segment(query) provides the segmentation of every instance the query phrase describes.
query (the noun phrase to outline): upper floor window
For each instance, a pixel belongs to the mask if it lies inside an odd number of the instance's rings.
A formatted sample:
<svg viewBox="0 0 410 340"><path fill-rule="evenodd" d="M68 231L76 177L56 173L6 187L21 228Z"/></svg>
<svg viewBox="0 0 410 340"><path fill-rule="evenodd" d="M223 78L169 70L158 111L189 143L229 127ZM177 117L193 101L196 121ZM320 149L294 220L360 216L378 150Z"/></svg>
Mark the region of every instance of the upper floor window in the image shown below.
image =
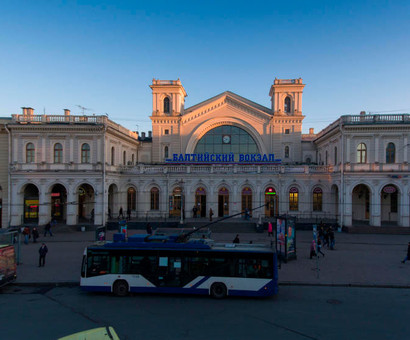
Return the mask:
<svg viewBox="0 0 410 340"><path fill-rule="evenodd" d="M170 113L170 101L168 97L165 97L163 103L164 113Z"/></svg>
<svg viewBox="0 0 410 340"><path fill-rule="evenodd" d="M291 111L291 100L289 96L288 95L285 99L284 104L284 109L285 113L290 113Z"/></svg>
<svg viewBox="0 0 410 340"><path fill-rule="evenodd" d="M113 146L111 149L111 165L114 165L115 161L115 149Z"/></svg>
<svg viewBox="0 0 410 340"><path fill-rule="evenodd" d="M367 161L367 151L366 144L364 143L360 143L357 147L357 163L366 163Z"/></svg>
<svg viewBox="0 0 410 340"><path fill-rule="evenodd" d="M168 135L169 133L169 129L165 129L164 132L165 135Z"/></svg>
<svg viewBox="0 0 410 340"><path fill-rule="evenodd" d="M61 144L60 143L56 143L54 146L54 163L62 163L63 159L63 148Z"/></svg>
<svg viewBox="0 0 410 340"><path fill-rule="evenodd" d="M28 143L26 146L26 162L29 163L34 163L35 159L35 148L33 143Z"/></svg>
<svg viewBox="0 0 410 340"><path fill-rule="evenodd" d="M169 157L169 150L168 146L165 146L164 149L164 157L167 158Z"/></svg>
<svg viewBox="0 0 410 340"><path fill-rule="evenodd" d="M336 166L337 162L337 147L335 147L334 150L334 163Z"/></svg>
<svg viewBox="0 0 410 340"><path fill-rule="evenodd" d="M326 149L325 156L325 165L328 165L328 152Z"/></svg>
<svg viewBox="0 0 410 340"><path fill-rule="evenodd" d="M123 165L126 165L126 151L123 151Z"/></svg>
<svg viewBox="0 0 410 340"><path fill-rule="evenodd" d="M284 152L284 156L285 158L289 158L289 146L285 146Z"/></svg>
<svg viewBox="0 0 410 340"><path fill-rule="evenodd" d="M395 144L390 142L387 146L386 149L386 163L395 163Z"/></svg>
<svg viewBox="0 0 410 340"><path fill-rule="evenodd" d="M290 129L285 129L285 134L290 134Z"/></svg>
<svg viewBox="0 0 410 340"><path fill-rule="evenodd" d="M135 160L135 156L136 155L132 154L132 164L134 164Z"/></svg>
<svg viewBox="0 0 410 340"><path fill-rule="evenodd" d="M85 143L81 145L81 163L90 163L90 148L89 144Z"/></svg>

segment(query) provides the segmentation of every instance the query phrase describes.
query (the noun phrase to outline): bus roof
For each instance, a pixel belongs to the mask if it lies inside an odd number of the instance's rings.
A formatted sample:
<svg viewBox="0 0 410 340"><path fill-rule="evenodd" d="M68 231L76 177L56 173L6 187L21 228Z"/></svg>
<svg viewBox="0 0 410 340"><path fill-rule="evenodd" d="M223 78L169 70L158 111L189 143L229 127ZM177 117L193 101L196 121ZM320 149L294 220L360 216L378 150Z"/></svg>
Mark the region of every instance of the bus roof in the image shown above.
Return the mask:
<svg viewBox="0 0 410 340"><path fill-rule="evenodd" d="M159 236L146 234L138 234L129 237L127 242L107 242L103 244L98 244L87 247L90 249L157 249L180 250L201 250L208 251L251 252L274 252L273 248L267 245L259 244L245 244L223 243L216 243L210 239L190 239L185 242L177 242L178 238L178 235Z"/></svg>

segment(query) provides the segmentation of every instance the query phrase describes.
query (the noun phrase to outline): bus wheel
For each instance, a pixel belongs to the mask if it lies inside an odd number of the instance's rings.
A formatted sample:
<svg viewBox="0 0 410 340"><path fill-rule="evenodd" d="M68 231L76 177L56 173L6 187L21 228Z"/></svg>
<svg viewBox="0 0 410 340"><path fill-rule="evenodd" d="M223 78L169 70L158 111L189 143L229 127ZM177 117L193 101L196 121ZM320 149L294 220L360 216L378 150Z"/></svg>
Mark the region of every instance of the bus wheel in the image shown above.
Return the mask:
<svg viewBox="0 0 410 340"><path fill-rule="evenodd" d="M123 280L116 280L113 286L113 293L117 296L126 296L128 293L129 288L127 282Z"/></svg>
<svg viewBox="0 0 410 340"><path fill-rule="evenodd" d="M210 292L211 296L218 299L222 299L222 298L226 297L227 293L227 289L224 283L215 283L213 284L212 284Z"/></svg>

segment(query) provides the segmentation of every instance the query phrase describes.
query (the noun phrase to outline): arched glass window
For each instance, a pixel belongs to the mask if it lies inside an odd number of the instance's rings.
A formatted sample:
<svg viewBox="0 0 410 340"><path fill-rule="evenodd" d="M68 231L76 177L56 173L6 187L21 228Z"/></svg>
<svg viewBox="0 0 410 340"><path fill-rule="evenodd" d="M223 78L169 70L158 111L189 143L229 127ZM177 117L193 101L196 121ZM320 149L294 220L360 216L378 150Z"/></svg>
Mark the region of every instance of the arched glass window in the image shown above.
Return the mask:
<svg viewBox="0 0 410 340"><path fill-rule="evenodd" d="M292 211L297 211L298 209L298 190L296 187L292 187L289 191L289 210Z"/></svg>
<svg viewBox="0 0 410 340"><path fill-rule="evenodd" d="M127 210L136 210L136 191L133 187L129 187L127 191Z"/></svg>
<svg viewBox="0 0 410 340"><path fill-rule="evenodd" d="M325 165L328 165L328 152L326 149L325 156Z"/></svg>
<svg viewBox="0 0 410 340"><path fill-rule="evenodd" d="M126 151L123 151L123 165L126 165Z"/></svg>
<svg viewBox="0 0 410 340"><path fill-rule="evenodd" d="M291 100L289 96L287 96L284 101L284 109L285 113L290 113L291 111Z"/></svg>
<svg viewBox="0 0 410 340"><path fill-rule="evenodd" d="M227 154L234 153L235 161L239 161L239 154L255 154L260 152L255 141L250 134L241 128L229 125L224 125L215 128L207 132L198 142L195 148L194 154L202 154L209 153L210 155L215 154Z"/></svg>
<svg viewBox="0 0 410 340"><path fill-rule="evenodd" d="M155 187L153 187L150 191L150 204L151 210L159 210L159 189Z"/></svg>
<svg viewBox="0 0 410 340"><path fill-rule="evenodd" d="M284 152L284 156L285 158L289 158L289 146L285 146Z"/></svg>
<svg viewBox="0 0 410 340"><path fill-rule="evenodd" d="M26 146L26 163L34 163L35 159L35 148L33 143L28 143Z"/></svg>
<svg viewBox="0 0 410 340"><path fill-rule="evenodd" d="M334 150L334 163L336 166L337 162L337 147L335 147Z"/></svg>
<svg viewBox="0 0 410 340"><path fill-rule="evenodd" d="M60 143L56 143L54 146L54 163L62 163L63 159L63 148L61 144Z"/></svg>
<svg viewBox="0 0 410 340"><path fill-rule="evenodd" d="M367 163L367 153L366 144L364 143L360 143L357 148L357 163Z"/></svg>
<svg viewBox="0 0 410 340"><path fill-rule="evenodd" d="M111 149L111 165L114 165L115 159L115 149L113 146Z"/></svg>
<svg viewBox="0 0 410 340"><path fill-rule="evenodd" d="M170 101L168 97L165 97L163 103L164 114L165 113L170 113Z"/></svg>
<svg viewBox="0 0 410 340"><path fill-rule="evenodd" d="M166 160L169 156L169 150L168 146L165 146L164 149L164 156Z"/></svg>
<svg viewBox="0 0 410 340"><path fill-rule="evenodd" d="M313 211L322 211L322 203L323 193L321 188L317 187L313 189Z"/></svg>
<svg viewBox="0 0 410 340"><path fill-rule="evenodd" d="M395 163L395 144L390 142L391 143L388 143L386 150L386 163Z"/></svg>
<svg viewBox="0 0 410 340"><path fill-rule="evenodd" d="M133 153L132 155L132 164L134 165L135 160L135 156Z"/></svg>
<svg viewBox="0 0 410 340"><path fill-rule="evenodd" d="M85 143L81 145L81 163L90 163L90 148L89 144Z"/></svg>

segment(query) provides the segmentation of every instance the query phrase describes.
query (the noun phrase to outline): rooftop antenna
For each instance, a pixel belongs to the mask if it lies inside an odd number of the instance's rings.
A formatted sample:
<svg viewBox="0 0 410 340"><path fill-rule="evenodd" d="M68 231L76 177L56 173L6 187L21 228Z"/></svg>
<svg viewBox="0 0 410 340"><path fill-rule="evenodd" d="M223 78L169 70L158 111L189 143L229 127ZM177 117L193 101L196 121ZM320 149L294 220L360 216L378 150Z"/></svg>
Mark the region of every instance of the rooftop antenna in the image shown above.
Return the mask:
<svg viewBox="0 0 410 340"><path fill-rule="evenodd" d="M82 115L84 115L85 111L89 111L93 109L89 108L87 108L80 105L75 105L82 110Z"/></svg>

